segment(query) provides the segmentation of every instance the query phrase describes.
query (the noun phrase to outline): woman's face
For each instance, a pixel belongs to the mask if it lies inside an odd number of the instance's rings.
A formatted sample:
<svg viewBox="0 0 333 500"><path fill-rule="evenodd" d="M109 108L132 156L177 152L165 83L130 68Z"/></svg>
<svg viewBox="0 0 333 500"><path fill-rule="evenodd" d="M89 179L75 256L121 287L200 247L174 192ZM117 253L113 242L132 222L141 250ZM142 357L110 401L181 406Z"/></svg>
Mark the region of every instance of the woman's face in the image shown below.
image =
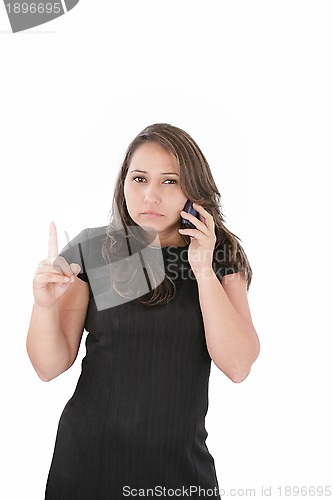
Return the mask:
<svg viewBox="0 0 333 500"><path fill-rule="evenodd" d="M170 245L183 245L184 241L178 230L180 226L180 211L184 208L187 198L181 188L179 178L179 168L175 157L161 146L153 142L149 142L139 146L135 151L130 162L124 185L124 193L127 209L132 219L140 226L153 229L157 231L161 246ZM160 214L156 216L144 214L149 212Z"/></svg>

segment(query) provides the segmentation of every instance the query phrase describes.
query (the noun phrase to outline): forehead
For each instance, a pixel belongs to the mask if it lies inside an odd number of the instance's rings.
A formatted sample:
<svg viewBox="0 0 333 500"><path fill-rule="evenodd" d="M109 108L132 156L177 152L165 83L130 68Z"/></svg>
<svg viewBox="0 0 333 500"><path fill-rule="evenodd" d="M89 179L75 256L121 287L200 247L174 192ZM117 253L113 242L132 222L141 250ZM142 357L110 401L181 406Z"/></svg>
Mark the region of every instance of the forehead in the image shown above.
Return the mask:
<svg viewBox="0 0 333 500"><path fill-rule="evenodd" d="M140 168L147 171L160 171L174 172L178 173L179 171L177 160L175 156L171 152L167 150L159 144L152 142L148 142L139 146L134 152L131 159L130 164L131 169L134 168ZM169 170L165 170L166 167Z"/></svg>

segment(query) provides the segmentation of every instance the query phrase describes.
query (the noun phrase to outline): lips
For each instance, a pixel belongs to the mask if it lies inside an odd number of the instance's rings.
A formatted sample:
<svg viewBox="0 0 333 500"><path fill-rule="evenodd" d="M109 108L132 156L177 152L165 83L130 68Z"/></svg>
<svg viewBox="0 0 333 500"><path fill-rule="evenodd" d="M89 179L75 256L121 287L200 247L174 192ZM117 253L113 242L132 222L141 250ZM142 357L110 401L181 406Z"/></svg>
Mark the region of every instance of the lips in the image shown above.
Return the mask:
<svg viewBox="0 0 333 500"><path fill-rule="evenodd" d="M144 212L141 214L146 215L151 215L162 216L162 214L154 212Z"/></svg>

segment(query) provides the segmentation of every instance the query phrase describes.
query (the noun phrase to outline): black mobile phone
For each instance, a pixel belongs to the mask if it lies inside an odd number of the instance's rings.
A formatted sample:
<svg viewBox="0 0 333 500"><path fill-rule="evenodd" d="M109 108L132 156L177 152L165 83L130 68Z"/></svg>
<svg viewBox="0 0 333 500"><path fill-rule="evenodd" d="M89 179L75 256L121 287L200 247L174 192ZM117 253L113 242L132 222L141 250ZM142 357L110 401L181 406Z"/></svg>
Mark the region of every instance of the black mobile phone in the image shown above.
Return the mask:
<svg viewBox="0 0 333 500"><path fill-rule="evenodd" d="M183 209L184 211L193 215L198 219L200 220L200 216L198 212L193 208L193 204L192 201L188 200L187 201ZM195 226L188 220L181 217L181 228L184 229L196 229L196 226Z"/></svg>

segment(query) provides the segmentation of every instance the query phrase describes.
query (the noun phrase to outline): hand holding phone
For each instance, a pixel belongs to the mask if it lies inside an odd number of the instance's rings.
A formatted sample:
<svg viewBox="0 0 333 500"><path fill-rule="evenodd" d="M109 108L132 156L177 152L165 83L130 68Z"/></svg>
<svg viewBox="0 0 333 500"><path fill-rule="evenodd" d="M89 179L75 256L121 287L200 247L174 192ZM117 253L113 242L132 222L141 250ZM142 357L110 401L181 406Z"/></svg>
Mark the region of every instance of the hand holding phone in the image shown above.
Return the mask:
<svg viewBox="0 0 333 500"><path fill-rule="evenodd" d="M200 220L200 216L198 212L193 208L193 204L192 201L188 200L187 201L183 209L184 211L193 215L198 219ZM184 229L196 229L196 226L195 226L188 220L181 217L181 228Z"/></svg>

